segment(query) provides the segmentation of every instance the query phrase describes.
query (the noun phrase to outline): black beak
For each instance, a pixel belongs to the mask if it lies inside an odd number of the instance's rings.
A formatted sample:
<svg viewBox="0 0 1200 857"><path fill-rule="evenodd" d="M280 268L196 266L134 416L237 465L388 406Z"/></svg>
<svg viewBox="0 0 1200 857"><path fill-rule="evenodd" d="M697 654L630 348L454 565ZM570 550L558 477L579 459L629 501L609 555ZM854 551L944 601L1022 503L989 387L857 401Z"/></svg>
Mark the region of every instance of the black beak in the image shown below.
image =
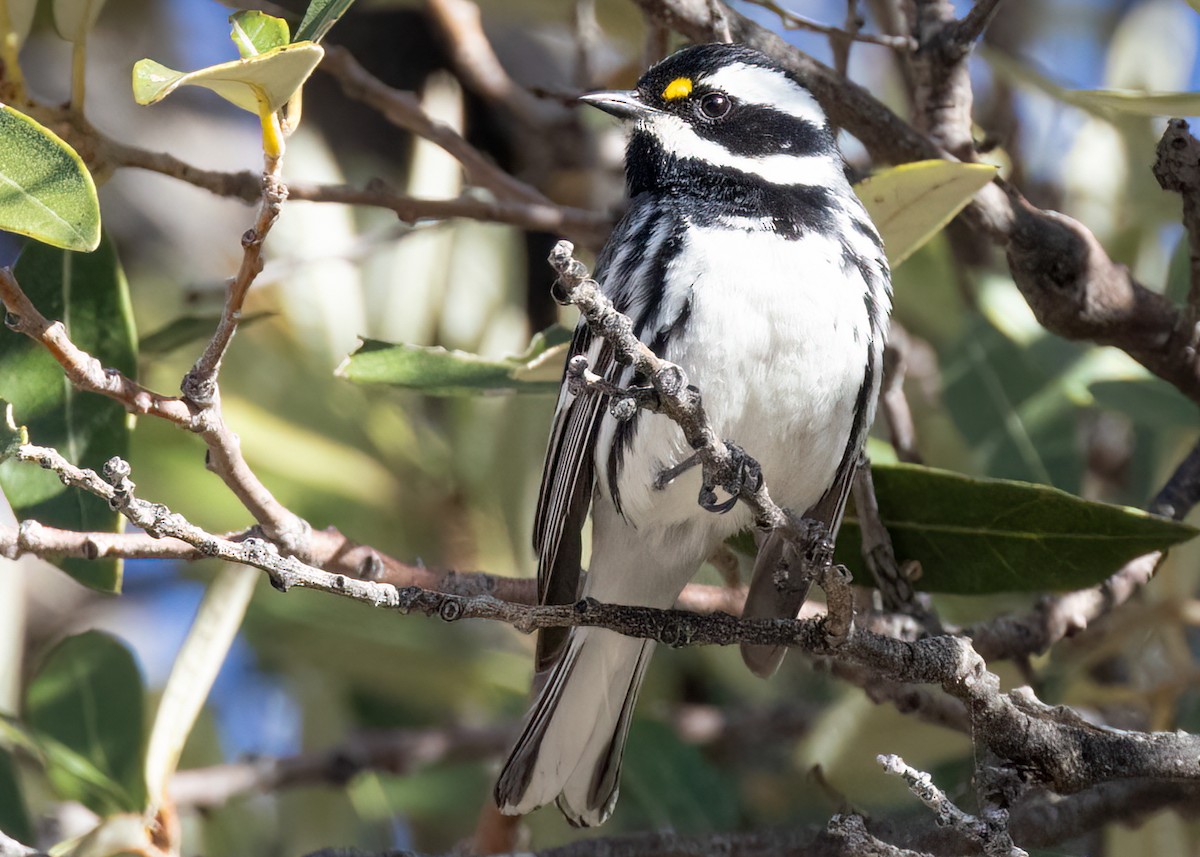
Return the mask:
<svg viewBox="0 0 1200 857"><path fill-rule="evenodd" d="M657 111L645 103L635 89L628 91L603 91L590 93L580 96L578 100L591 105L605 112L622 119L635 119L643 117Z"/></svg>

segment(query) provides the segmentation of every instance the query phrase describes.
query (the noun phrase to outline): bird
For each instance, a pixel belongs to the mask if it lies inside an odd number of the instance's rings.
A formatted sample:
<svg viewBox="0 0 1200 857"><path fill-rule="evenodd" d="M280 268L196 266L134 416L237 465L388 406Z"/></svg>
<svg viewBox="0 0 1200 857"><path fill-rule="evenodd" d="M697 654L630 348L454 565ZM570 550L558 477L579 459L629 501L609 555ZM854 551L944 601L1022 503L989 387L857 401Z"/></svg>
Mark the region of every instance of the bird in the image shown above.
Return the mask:
<svg viewBox="0 0 1200 857"><path fill-rule="evenodd" d="M891 302L890 272L881 238L853 190L829 119L810 91L788 70L752 47L722 43L686 46L646 70L634 90L590 92L579 99L630 124L624 160L629 206L596 260L594 279L616 308L631 319L634 333L659 356L678 365L700 393L713 428L760 467L773 499L834 539L873 419ZM551 428L534 525L539 604L564 605L588 597L604 603L669 608L705 560L724 540L755 523L745 504L700 497L702 476L680 428L666 416L642 409L622 420L603 395L569 385L565 374ZM503 814L523 815L553 801L574 826L595 826L607 820L616 803L622 759L636 701L655 643L596 627L543 629L536 650L539 691L495 786L495 801ZM794 619L807 595L808 583L790 584L777 569L794 559L790 542L776 532L761 539L743 616ZM583 356L592 371L618 388L644 383L582 319L569 346L570 357ZM784 648L744 645L743 660L764 678L776 670ZM582 530L590 509L592 524L590 559L584 572Z"/></svg>

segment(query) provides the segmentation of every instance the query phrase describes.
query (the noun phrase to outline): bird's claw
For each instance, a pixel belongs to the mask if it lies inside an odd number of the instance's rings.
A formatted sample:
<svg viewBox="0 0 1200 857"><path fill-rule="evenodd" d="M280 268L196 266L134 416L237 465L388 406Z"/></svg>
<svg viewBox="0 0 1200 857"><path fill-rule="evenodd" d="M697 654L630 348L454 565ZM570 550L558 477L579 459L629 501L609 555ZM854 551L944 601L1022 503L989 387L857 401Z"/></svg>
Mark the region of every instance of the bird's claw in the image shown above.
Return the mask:
<svg viewBox="0 0 1200 857"><path fill-rule="evenodd" d="M741 493L745 489L755 492L761 488L763 483L762 469L758 462L737 445L726 442L732 461L731 467L732 476L719 486L730 495L724 502L717 502L716 485L706 481L702 484L699 497L699 505L708 511L719 514L723 514L731 510L736 504Z"/></svg>
<svg viewBox="0 0 1200 857"><path fill-rule="evenodd" d="M823 569L832 566L835 545L830 533L829 527L822 521L804 517L801 522L804 551L804 561L807 566L814 569Z"/></svg>

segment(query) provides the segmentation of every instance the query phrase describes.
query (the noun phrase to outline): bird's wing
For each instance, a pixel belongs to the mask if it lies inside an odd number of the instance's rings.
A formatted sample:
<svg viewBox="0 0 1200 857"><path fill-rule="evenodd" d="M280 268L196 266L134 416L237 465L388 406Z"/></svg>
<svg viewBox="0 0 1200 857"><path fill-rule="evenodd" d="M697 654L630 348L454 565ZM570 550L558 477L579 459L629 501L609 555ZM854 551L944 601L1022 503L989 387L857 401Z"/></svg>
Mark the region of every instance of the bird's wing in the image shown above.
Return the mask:
<svg viewBox="0 0 1200 857"><path fill-rule="evenodd" d="M608 411L608 398L590 392L576 396L566 387L564 375L546 457L534 528L534 546L539 559L538 588L540 604L570 604L579 596L581 532L597 481L596 461L604 461L611 470L618 458L610 455L611 449L596 450L602 425L614 419ZM672 329L687 311L687 301L664 301L660 270L678 249L678 234L683 223L677 212L659 205L646 194L635 198L597 260L594 277L617 310L630 316L639 339L655 347L661 334ZM611 347L580 321L567 358L585 354L591 370L609 382L623 387L633 380L632 369L616 362ZM539 672L552 664L562 650L568 629L546 629L539 634L537 664ZM612 432L618 449L632 430L632 421L623 424L625 432ZM606 472L613 502L619 506L614 473Z"/></svg>
<svg viewBox="0 0 1200 857"><path fill-rule="evenodd" d="M574 394L567 388L564 375L545 460L534 526L534 547L538 557L538 602L543 605L570 604L577 598L581 566L582 528L589 509L595 478L595 439L602 420L607 416L605 397L592 393ZM595 337L582 320L572 340L568 360L579 354L587 355L590 370L609 378L616 366L611 349L604 340ZM566 641L568 628L543 629L538 637L537 668L539 672L553 664Z"/></svg>

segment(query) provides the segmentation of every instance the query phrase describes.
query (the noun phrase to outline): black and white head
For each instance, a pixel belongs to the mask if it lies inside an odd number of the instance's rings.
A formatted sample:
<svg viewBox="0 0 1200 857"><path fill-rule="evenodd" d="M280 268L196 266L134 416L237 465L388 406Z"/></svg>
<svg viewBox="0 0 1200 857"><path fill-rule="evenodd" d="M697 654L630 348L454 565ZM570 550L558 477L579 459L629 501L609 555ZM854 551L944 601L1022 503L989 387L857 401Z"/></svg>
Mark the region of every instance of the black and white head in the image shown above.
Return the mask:
<svg viewBox="0 0 1200 857"><path fill-rule="evenodd" d="M626 158L627 177L631 196L646 191L711 193L729 185L805 186L849 192L843 163L825 113L810 92L785 70L757 50L730 44L708 44L685 48L658 63L642 76L635 90L602 92L582 96L582 100L611 114L634 121Z"/></svg>

